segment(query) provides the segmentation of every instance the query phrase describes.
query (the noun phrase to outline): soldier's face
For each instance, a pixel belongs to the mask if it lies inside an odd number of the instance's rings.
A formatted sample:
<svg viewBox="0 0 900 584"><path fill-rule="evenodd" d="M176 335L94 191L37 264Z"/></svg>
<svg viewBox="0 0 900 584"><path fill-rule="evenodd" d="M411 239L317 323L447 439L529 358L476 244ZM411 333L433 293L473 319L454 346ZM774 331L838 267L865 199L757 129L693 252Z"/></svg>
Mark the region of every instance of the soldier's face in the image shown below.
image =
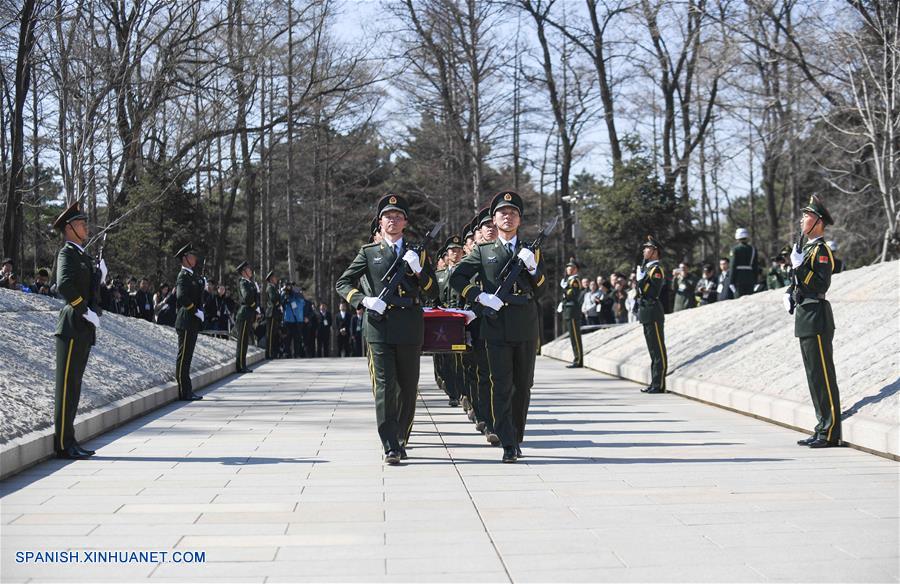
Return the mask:
<svg viewBox="0 0 900 584"><path fill-rule="evenodd" d="M78 241L83 242L89 237L90 230L86 221L82 219L77 219L72 221L68 225L72 234Z"/></svg>
<svg viewBox="0 0 900 584"><path fill-rule="evenodd" d="M658 249L651 247L644 247L643 250L643 258L646 260L652 260L658 258Z"/></svg>
<svg viewBox="0 0 900 584"><path fill-rule="evenodd" d="M482 238L484 242L490 242L494 241L497 237L498 231L496 227L491 221L482 225L479 231L481 232Z"/></svg>
<svg viewBox="0 0 900 584"><path fill-rule="evenodd" d="M393 236L397 236L401 235L407 224L407 220L403 212L391 210L382 214L380 221L382 231L387 234Z"/></svg>
<svg viewBox="0 0 900 584"><path fill-rule="evenodd" d="M194 254L189 253L185 255L185 262L188 268L193 269L197 265L198 259Z"/></svg>
<svg viewBox="0 0 900 584"><path fill-rule="evenodd" d="M566 266L565 271L567 276L571 276L576 274L578 270L575 266Z"/></svg>
<svg viewBox="0 0 900 584"><path fill-rule="evenodd" d="M801 229L808 237L817 236L824 231L824 225L818 216L812 213L804 211L800 220Z"/></svg>
<svg viewBox="0 0 900 584"><path fill-rule="evenodd" d="M519 212L516 208L507 206L508 207L502 207L496 210L493 217L494 222L500 231L507 233L512 233L516 232L520 224L521 220Z"/></svg>
<svg viewBox="0 0 900 584"><path fill-rule="evenodd" d="M463 252L462 248L458 248L454 247L449 249L447 253L448 253L448 258L451 263L456 264L461 260L463 256Z"/></svg>

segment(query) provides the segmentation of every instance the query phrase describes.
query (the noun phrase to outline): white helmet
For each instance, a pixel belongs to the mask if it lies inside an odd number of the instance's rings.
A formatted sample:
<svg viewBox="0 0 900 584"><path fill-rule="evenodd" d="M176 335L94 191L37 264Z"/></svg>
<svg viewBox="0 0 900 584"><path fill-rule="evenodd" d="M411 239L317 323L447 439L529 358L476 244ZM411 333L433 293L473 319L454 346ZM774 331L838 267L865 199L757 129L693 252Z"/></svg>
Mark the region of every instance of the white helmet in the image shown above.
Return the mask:
<svg viewBox="0 0 900 584"><path fill-rule="evenodd" d="M738 240L745 239L749 239L750 235L749 231L745 228L737 228L735 232L735 239Z"/></svg>
<svg viewBox="0 0 900 584"><path fill-rule="evenodd" d="M834 240L830 240L826 242L827 246L833 251L838 251L838 243Z"/></svg>

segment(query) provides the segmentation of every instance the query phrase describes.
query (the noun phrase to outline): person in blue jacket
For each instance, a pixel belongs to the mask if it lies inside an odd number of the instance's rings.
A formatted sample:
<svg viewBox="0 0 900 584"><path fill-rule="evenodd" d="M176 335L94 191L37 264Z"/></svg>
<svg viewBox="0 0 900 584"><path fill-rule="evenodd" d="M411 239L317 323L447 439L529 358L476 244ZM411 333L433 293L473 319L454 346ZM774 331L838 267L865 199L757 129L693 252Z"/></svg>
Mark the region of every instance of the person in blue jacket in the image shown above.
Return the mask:
<svg viewBox="0 0 900 584"><path fill-rule="evenodd" d="M296 358L305 356L304 341L304 329L309 320L309 314L311 310L309 303L292 281L284 286L282 294L282 304L284 312L283 323L287 333L285 343L284 354Z"/></svg>

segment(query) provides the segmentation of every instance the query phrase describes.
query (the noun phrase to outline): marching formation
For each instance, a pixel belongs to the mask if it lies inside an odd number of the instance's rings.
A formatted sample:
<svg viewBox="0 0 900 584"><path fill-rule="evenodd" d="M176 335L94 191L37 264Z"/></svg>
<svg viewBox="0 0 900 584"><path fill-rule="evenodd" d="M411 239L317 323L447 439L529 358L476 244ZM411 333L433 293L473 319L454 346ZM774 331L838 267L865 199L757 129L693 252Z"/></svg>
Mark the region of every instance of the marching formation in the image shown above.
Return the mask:
<svg viewBox="0 0 900 584"><path fill-rule="evenodd" d="M433 259L427 248L444 225L437 223L421 242L410 242L405 233L411 221L409 201L392 193L380 198L370 228L371 242L362 247L336 283L336 291L361 317L378 432L386 464L397 465L405 459L415 416L422 353L433 353L436 383L447 395L451 408L461 406L488 444L502 447L502 463L514 463L521 458L540 336L541 312L538 300L547 285L541 246L556 224L556 218L532 241L524 241L519 232L527 211L522 197L513 191L501 191L459 233L448 236ZM832 354L834 321L827 294L832 274L841 269L824 239L825 227L834 223L822 200L814 195L802 210L800 239L782 253L790 262L784 306L794 317L812 401L818 421L812 436L797 443L816 449L841 445L840 400ZM92 258L84 248L91 232L76 202L67 208L53 224L66 240L57 258L56 291L65 300L56 329L56 384L54 449L61 459L84 459L95 453L80 446L73 432L82 379L101 318L100 283L106 280L106 263ZM642 326L650 358L651 384L641 391L650 394L665 393L668 368L663 297L668 281L661 260L662 244L651 235L642 245L642 262L635 268L637 317ZM181 401L203 399L192 391L190 372L195 345L204 321L201 298L205 283L196 269L202 262L202 253L187 242L174 256L182 263L176 281L178 351L174 370ZM264 292L254 280L253 266L246 260L237 266L239 301L235 322L235 372L250 373L245 357L255 321L264 315L267 328L266 359L278 357L272 340L282 321L284 307L273 270L266 275ZM573 367L584 367L580 311L584 285L579 276L580 264L572 257L560 282L562 297L559 309L573 349ZM754 248L742 241L732 255L737 266L730 283L718 282L719 291L730 288L735 296L750 293L759 273ZM456 340L437 348L425 346L426 315L448 315L459 327ZM686 281L681 272L675 289L691 289L690 299L700 286L716 287L710 273L698 282Z"/></svg>

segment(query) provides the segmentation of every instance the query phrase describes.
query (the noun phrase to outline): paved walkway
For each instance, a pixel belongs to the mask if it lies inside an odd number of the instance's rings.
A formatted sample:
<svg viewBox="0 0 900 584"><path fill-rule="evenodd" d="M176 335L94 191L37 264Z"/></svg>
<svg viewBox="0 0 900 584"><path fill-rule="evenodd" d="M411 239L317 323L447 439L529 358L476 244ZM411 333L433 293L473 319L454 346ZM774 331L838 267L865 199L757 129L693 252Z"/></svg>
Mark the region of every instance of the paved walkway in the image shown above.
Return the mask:
<svg viewBox="0 0 900 584"><path fill-rule="evenodd" d="M435 388L429 360L423 361L422 391L408 464L393 469L382 465L364 360L275 361L216 385L200 403L174 404L90 442L99 452L91 461L45 463L2 483L2 581L117 580L244 582L325 581L733 581L898 582L898 463L850 449L810 450L794 446L799 433L672 395L645 396L633 384L585 370L569 370L549 359L539 359L523 458L518 465L500 465L500 449L488 447L459 409L451 409ZM89 550L148 550L205 552L205 562L84 563ZM82 564L15 563L15 552L77 550Z"/></svg>

